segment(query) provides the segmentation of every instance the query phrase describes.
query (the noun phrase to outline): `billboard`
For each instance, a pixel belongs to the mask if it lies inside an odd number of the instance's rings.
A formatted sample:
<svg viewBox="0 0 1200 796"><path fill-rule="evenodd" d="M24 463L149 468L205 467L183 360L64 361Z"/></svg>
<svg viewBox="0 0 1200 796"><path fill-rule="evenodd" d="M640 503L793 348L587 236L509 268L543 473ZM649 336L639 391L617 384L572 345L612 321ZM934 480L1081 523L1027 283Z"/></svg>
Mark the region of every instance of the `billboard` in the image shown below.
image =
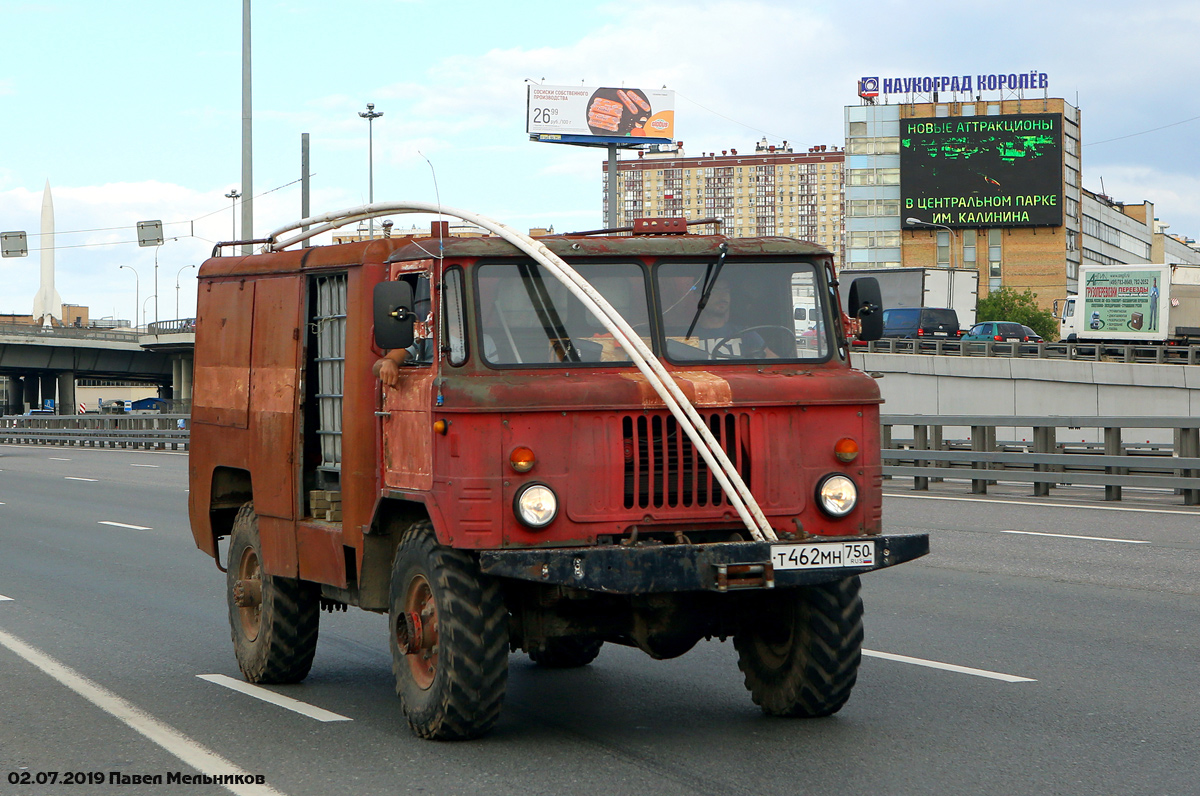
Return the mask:
<svg viewBox="0 0 1200 796"><path fill-rule="evenodd" d="M1080 338L1098 334L1111 337L1161 339L1164 333L1160 329L1160 296L1165 295L1170 288L1170 266L1139 266L1100 267L1081 269L1080 289L1083 317L1077 320Z"/></svg>
<svg viewBox="0 0 1200 796"><path fill-rule="evenodd" d="M924 222L956 228L1039 226L1062 226L1063 218L1062 114L1024 114L975 117L908 118L900 121L900 170L902 217L918 216Z"/></svg>
<svg viewBox="0 0 1200 796"><path fill-rule="evenodd" d="M641 138L648 143L674 140L674 91L603 87L528 85L527 132L532 136L583 136L607 139L616 138Z"/></svg>

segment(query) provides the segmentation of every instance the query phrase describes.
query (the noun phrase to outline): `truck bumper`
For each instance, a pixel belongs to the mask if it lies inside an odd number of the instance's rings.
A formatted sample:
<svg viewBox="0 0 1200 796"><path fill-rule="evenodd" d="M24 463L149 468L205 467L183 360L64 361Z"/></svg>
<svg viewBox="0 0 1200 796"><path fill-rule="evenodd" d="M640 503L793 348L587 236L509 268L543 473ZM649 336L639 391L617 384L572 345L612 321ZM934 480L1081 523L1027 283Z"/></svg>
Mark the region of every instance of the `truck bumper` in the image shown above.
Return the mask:
<svg viewBox="0 0 1200 796"><path fill-rule="evenodd" d="M811 538L801 542L742 542L645 546L607 546L572 548L490 550L479 553L481 571L488 575L613 594L638 594L798 587L833 581L913 560L930 552L928 534L841 538ZM846 566L838 564L846 544L860 551L863 544L874 544L874 552L867 563ZM818 558L822 566L792 566L801 565Z"/></svg>

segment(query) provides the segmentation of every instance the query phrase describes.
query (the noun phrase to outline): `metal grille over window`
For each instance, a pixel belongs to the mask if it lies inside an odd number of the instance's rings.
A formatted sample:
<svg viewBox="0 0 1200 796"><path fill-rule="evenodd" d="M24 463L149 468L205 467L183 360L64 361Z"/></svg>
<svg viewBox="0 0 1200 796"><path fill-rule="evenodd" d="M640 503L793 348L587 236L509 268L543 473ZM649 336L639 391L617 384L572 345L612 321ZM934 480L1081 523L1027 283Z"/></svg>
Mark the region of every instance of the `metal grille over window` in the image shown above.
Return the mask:
<svg viewBox="0 0 1200 796"><path fill-rule="evenodd" d="M625 471L624 504L625 508L664 508L728 505L726 496L704 460L696 451L687 435L681 431L675 418L667 413L623 417L622 426L625 449ZM710 430L745 481L750 483L751 465L748 449L748 416L729 413L709 415L706 419Z"/></svg>
<svg viewBox="0 0 1200 796"><path fill-rule="evenodd" d="M346 326L347 282L344 274L318 278L315 282L317 305L314 319L317 348L316 364L319 413L318 433L321 447L321 462L318 469L328 472L340 472L342 453L341 443Z"/></svg>

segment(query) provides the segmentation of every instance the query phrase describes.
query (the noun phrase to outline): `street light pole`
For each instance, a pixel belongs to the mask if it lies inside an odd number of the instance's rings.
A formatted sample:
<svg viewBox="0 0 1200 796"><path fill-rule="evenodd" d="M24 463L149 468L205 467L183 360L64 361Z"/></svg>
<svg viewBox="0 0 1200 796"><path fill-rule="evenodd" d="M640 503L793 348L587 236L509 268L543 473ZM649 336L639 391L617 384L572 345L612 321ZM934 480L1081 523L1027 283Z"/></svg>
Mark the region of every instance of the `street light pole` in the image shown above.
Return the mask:
<svg viewBox="0 0 1200 796"><path fill-rule="evenodd" d="M127 265L122 265L118 268L131 270L135 277L135 312L132 320L136 331L137 325L137 308L139 305L139 280L136 270Z"/></svg>
<svg viewBox="0 0 1200 796"><path fill-rule="evenodd" d="M949 260L951 268L955 268L955 256L956 240L955 231L948 226L926 222L918 218L912 217L905 218L907 224L945 229L949 234L949 242L950 256Z"/></svg>
<svg viewBox="0 0 1200 796"><path fill-rule="evenodd" d="M369 204L373 204L373 123L374 119L384 116L383 112L375 112L373 103L367 103L367 111L358 113L359 117L368 119L369 135ZM374 239L374 220L372 216L369 223L369 234L370 238Z"/></svg>
<svg viewBox="0 0 1200 796"><path fill-rule="evenodd" d="M237 200L242 195L237 187L231 187L230 191L224 196L231 199L231 213L232 217L231 232L231 241L237 240L236 227L236 210Z"/></svg>
<svg viewBox="0 0 1200 796"><path fill-rule="evenodd" d="M179 278L182 271L191 268L195 268L198 266L194 265L185 265L177 272L176 285L176 320L179 320L179 297L180 285Z"/></svg>
<svg viewBox="0 0 1200 796"><path fill-rule="evenodd" d="M147 328L146 317L146 306L152 298L157 302L157 295L147 296L147 299L143 301L142 306L143 322L142 326Z"/></svg>

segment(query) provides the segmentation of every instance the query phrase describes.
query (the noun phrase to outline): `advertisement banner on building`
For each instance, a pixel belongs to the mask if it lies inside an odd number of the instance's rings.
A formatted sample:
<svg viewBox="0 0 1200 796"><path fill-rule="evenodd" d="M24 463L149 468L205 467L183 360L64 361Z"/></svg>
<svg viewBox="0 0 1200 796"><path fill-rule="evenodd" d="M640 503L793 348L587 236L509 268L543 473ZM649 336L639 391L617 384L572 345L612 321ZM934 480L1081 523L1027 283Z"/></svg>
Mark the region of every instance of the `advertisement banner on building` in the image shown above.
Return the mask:
<svg viewBox="0 0 1200 796"><path fill-rule="evenodd" d="M527 132L532 135L590 136L600 138L642 138L648 143L672 141L674 137L674 91L603 87L528 85Z"/></svg>
<svg viewBox="0 0 1200 796"><path fill-rule="evenodd" d="M1096 335L1129 339L1158 339L1162 337L1159 325L1161 301L1169 289L1170 269L1162 266L1090 268L1084 272L1080 288L1083 316L1078 322L1080 338Z"/></svg>
<svg viewBox="0 0 1200 796"><path fill-rule="evenodd" d="M919 217L923 222L957 228L1061 226L1063 222L1063 158L1061 114L1026 114L971 117L908 118L900 121L900 170L902 217Z"/></svg>

